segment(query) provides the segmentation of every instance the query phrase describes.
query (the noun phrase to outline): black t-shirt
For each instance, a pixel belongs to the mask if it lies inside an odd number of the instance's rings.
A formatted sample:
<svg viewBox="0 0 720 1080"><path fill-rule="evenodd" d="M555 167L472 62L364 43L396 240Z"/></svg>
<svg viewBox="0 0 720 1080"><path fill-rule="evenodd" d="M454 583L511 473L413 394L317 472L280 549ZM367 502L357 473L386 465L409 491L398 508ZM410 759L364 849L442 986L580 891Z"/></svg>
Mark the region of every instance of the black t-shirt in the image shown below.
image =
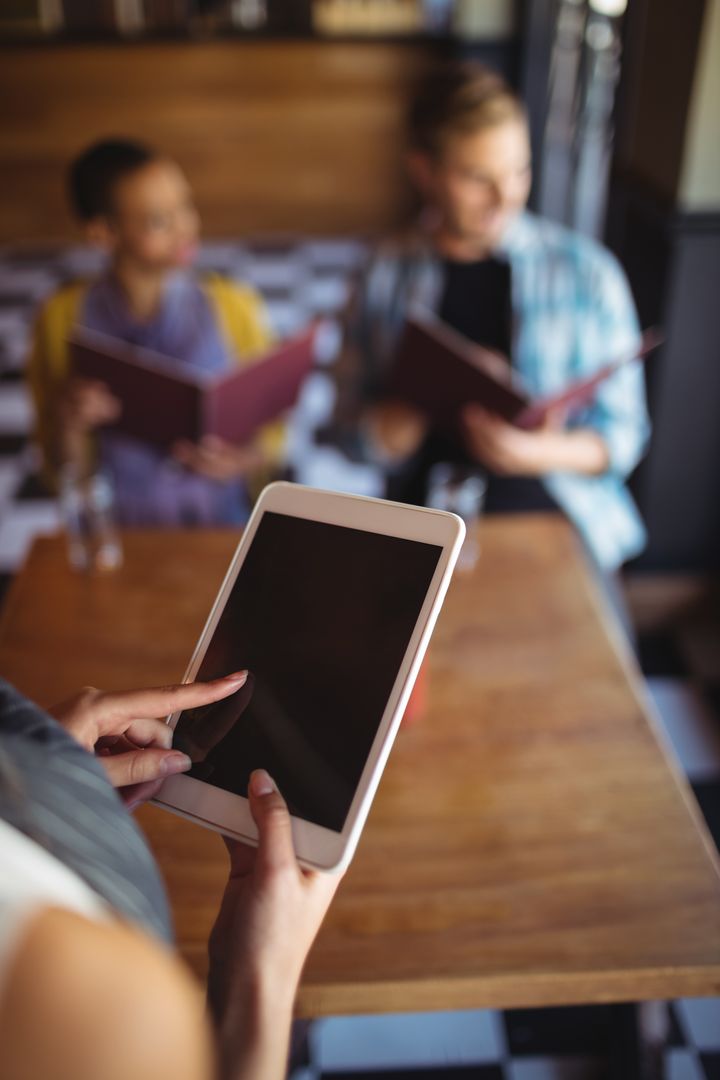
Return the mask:
<svg viewBox="0 0 720 1080"><path fill-rule="evenodd" d="M511 322L512 318L510 265L496 258L488 258L483 260L470 262L444 260L444 289L438 313L441 319L470 340L499 352L510 358L511 348Z"/></svg>

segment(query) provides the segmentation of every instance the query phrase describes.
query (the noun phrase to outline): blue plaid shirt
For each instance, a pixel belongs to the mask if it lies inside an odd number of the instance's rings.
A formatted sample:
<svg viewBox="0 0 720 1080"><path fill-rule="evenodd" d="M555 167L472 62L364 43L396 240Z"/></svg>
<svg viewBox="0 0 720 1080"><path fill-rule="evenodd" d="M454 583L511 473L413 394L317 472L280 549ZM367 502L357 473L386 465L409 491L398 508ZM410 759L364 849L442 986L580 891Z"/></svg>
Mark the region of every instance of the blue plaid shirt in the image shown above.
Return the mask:
<svg viewBox="0 0 720 1080"><path fill-rule="evenodd" d="M511 225L496 256L507 259L511 268L513 325L513 365L532 396L546 396L637 347L640 335L636 313L625 275L613 255L596 242L549 221L524 213ZM604 439L611 461L604 475L590 476L572 473L550 473L541 478L549 492L574 523L602 568L613 569L642 550L647 534L624 482L644 452L650 432L641 363L628 364L600 385L592 404L572 416L568 426L592 428ZM355 393L369 401L382 384L409 307L417 303L437 312L443 295L443 263L426 239L418 234L407 241L380 246L370 262L348 319L349 353L356 365Z"/></svg>

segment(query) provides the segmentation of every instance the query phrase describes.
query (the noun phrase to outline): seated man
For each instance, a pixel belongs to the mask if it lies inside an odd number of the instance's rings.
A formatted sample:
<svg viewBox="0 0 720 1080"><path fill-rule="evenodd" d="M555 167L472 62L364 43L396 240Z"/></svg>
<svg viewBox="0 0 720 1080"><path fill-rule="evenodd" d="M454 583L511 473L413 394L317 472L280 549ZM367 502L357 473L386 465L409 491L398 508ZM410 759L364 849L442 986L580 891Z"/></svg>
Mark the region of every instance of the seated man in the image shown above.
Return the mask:
<svg viewBox="0 0 720 1080"><path fill-rule="evenodd" d="M348 313L346 345L337 367L338 393L334 431L388 470L388 495L407 502L425 502L428 472L436 461L475 463L488 475L487 510L518 511L559 508L574 522L602 568L613 569L643 549L645 530L623 482L642 455L649 433L641 365L628 364L600 387L593 402L580 413L555 417L538 431L523 431L469 402L455 439L430 429L425 418L404 403L385 400L384 386L405 316L412 303L422 303L463 335L508 357L532 396L547 395L633 349L639 341L638 323L626 279L613 255L594 242L524 210L530 187L530 149L527 122L521 103L498 76L471 63L446 68L428 81L411 108L409 169L425 205L418 231L380 247L372 258Z"/></svg>
<svg viewBox="0 0 720 1080"><path fill-rule="evenodd" d="M190 269L197 245L198 218L187 181L175 163L139 142L109 139L93 145L74 161L69 175L70 200L88 239L108 253L108 268L98 280L64 286L44 304L37 320L29 365L29 376L36 407L39 439L49 480L55 482L62 467L69 464L85 469L100 466L114 482L117 517L123 524L241 524L248 512L247 487L277 461L283 438L282 427L270 424L251 445L237 446L209 437L197 445L178 444L170 457L152 446L102 427L118 416L119 404L102 383L71 378L68 335L78 324L207 370L218 371L254 358L271 343L260 299L253 290L213 276L201 281Z"/></svg>

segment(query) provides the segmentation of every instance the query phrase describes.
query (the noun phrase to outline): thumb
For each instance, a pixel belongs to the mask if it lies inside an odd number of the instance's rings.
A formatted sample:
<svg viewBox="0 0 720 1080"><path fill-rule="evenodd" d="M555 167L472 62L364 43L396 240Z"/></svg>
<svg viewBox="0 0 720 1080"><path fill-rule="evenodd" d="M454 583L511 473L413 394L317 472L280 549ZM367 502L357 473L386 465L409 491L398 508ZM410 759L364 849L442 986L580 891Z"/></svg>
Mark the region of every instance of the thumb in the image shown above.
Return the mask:
<svg viewBox="0 0 720 1080"><path fill-rule="evenodd" d="M251 774L248 791L250 809L258 831L258 846L257 867L262 872L273 872L292 866L297 866L293 843L291 820L288 809L273 780L265 770L259 769Z"/></svg>
<svg viewBox="0 0 720 1080"><path fill-rule="evenodd" d="M106 756L99 759L105 768L111 783L114 787L119 788L160 779L186 771L191 768L192 762L188 756L176 750L164 750L160 748L144 748L134 751Z"/></svg>

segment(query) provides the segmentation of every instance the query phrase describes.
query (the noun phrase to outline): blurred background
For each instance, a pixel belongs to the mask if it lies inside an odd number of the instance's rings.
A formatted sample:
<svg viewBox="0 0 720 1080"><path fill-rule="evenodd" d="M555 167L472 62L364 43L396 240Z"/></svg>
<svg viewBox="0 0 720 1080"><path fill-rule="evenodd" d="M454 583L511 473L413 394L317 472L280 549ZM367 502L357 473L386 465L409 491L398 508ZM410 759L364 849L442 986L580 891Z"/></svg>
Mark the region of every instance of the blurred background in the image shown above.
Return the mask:
<svg viewBox="0 0 720 1080"><path fill-rule="evenodd" d="M626 268L643 325L662 325L667 341L647 367L653 442L631 485L650 534L648 548L624 573L625 587L639 637L640 660L670 734L717 840L720 829L720 632L717 577L720 566L720 106L720 0L191 0L1 0L0 19L0 582L4 590L36 534L58 528L58 510L38 476L24 367L34 309L59 284L98 269L98 255L81 245L66 207L63 176L68 161L93 139L112 134L132 135L162 148L183 164L195 190L205 235L198 264L254 284L263 294L277 335L289 333L318 313L331 321L326 360L333 360L332 325L347 299L350 283L373 240L411 220L417 208L403 169L403 120L417 79L440 57L473 56L497 69L521 92L529 111L534 159L531 209L606 242ZM473 1076L601 1076L602 1009L472 1017L391 1020L319 1027L315 1071L449 1069L448 1060L507 1071L474 1071ZM353 467L314 445L312 432L328 413L329 382L319 373L308 384L291 426L291 463L299 480L376 492L373 475L347 474ZM720 1007L712 1002L678 1003L668 1070L672 1077L720 1077Z"/></svg>
<svg viewBox="0 0 720 1080"><path fill-rule="evenodd" d="M84 269L81 252L67 261L76 234L66 207L62 173L70 158L93 139L111 133L131 134L160 146L182 163L195 189L206 239L203 261L240 277L247 274L273 300L282 333L295 318L284 302L329 311L343 302L343 272L353 269L353 247L337 241L364 241L406 222L416 208L402 168L404 110L416 80L438 56L472 55L499 69L522 93L530 111L535 165L531 208L607 241L627 269L643 324L660 323L668 343L647 369L655 437L634 484L651 539L638 569L676 573L712 573L720 559L720 379L720 316L713 300L718 276L720 184L720 10L716 0L630 0L366 0L237 0L221 3L179 0L5 0L1 6L0 131L2 290L0 364L5 372L23 363L26 319L33 305L58 279ZM269 239L287 241L293 257L254 267L249 249L233 242ZM317 280L292 265L307 258L306 240L328 241L308 254Z"/></svg>

